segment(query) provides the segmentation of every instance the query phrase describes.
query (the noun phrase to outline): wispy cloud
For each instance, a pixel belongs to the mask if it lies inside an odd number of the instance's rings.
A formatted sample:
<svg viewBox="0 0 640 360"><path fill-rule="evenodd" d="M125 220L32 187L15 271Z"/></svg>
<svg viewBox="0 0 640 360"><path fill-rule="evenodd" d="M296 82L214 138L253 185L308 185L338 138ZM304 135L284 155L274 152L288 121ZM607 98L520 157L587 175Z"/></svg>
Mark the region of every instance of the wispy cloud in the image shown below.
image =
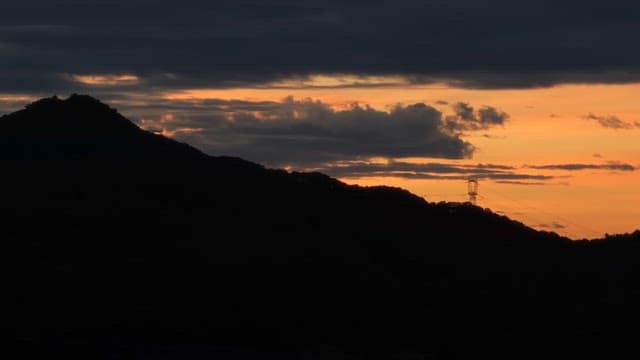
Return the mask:
<svg viewBox="0 0 640 360"><path fill-rule="evenodd" d="M593 170L602 170L625 171L635 171L636 167L632 165L627 163L615 162L610 162L603 164L589 164L575 163L559 164L537 165L526 165L527 168L542 170L561 170L570 171Z"/></svg>
<svg viewBox="0 0 640 360"><path fill-rule="evenodd" d="M537 225L537 227L542 228L548 228L558 230L566 229L567 227L567 226L558 222L553 222L549 224L541 224Z"/></svg>
<svg viewBox="0 0 640 360"><path fill-rule="evenodd" d="M117 75L113 74L101 75L79 75L75 74L70 77L75 81L84 85L105 86L128 85L133 84L137 84L140 80L139 76L128 74L123 74Z"/></svg>
<svg viewBox="0 0 640 360"><path fill-rule="evenodd" d="M533 180L544 181L553 179L553 176L537 174L531 174L518 172L515 167L503 165L489 164L478 164L472 165L444 163L416 163L393 161L378 163L362 162L349 162L319 166L313 169L338 177L360 178L365 177L395 177L413 179L432 179L465 180L469 178L506 181L527 180Z"/></svg>
<svg viewBox="0 0 640 360"><path fill-rule="evenodd" d="M628 122L623 120L616 116L610 115L597 115L590 113L584 116L584 119L597 122L600 126L607 128L614 129L627 129L640 128L640 122Z"/></svg>
<svg viewBox="0 0 640 360"><path fill-rule="evenodd" d="M500 184L517 185L532 186L536 186L549 185L549 183L545 182L526 181L508 180L496 180L495 182Z"/></svg>

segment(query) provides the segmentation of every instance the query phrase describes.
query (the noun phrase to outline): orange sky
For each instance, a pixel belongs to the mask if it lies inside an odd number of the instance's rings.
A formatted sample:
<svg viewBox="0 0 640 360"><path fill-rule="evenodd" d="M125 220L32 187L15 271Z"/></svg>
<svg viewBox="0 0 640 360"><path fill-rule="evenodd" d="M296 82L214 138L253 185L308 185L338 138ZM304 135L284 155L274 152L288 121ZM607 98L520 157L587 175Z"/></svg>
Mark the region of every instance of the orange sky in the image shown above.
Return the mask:
<svg viewBox="0 0 640 360"><path fill-rule="evenodd" d="M640 84L620 85L567 85L550 88L515 90L475 90L451 88L443 85L420 86L407 84L396 78L378 78L371 80L364 87L359 79L319 77L305 83L279 84L261 89L198 89L164 94L166 99L235 99L255 101L280 100L288 96L318 100L341 108L353 103L367 104L379 109L388 109L397 103L408 104L424 102L447 112L448 105L436 105L436 101L467 102L478 107L484 105L494 106L508 113L510 118L506 126L471 135L466 139L478 148L473 159L454 162L464 164L490 163L516 166L573 163L600 164L617 161L640 167L640 128L624 129L605 128L594 121L585 120L585 116L590 113L600 116L616 116L629 124L640 120L640 103L636 98L640 91ZM481 181L479 205L498 211L539 229L551 230L575 238L593 238L608 233L630 232L640 227L640 175L638 171L621 173L604 170L585 170L581 171L543 171L561 178L543 186L508 185L487 181ZM383 184L403 187L432 201L465 201L466 184L459 180L413 180L386 178L342 179L347 182L370 185ZM564 227L540 227L555 223ZM339 87L356 82L360 83L350 87Z"/></svg>
<svg viewBox="0 0 640 360"><path fill-rule="evenodd" d="M451 112L450 105L439 105L438 102L467 102L475 107L492 106L509 114L509 120L505 125L478 132L472 132L464 137L477 148L472 159L454 161L439 159L394 159L399 160L473 165L481 163L513 166L527 173L531 173L526 165L569 164L605 164L611 162L626 163L640 169L640 126L631 126L636 122L640 123L640 102L635 100L640 91L640 84L616 85L566 85L549 88L514 90L485 90L452 88L441 84L425 85L411 85L399 78L360 78L347 76L336 78L318 76L308 81L288 82L267 85L263 88L199 89L178 91L162 94L166 101L216 99L262 101L279 101L289 96L299 99L310 98L340 108L347 108L354 102L386 111L398 103L406 105L423 102L435 107L446 114ZM535 174L555 176L544 185L512 185L481 179L478 204L542 230L551 230L573 238L595 238L607 233L632 232L640 227L640 171L583 170L579 171L535 170ZM432 201L466 201L466 183L462 180L421 180L386 177L342 178L344 182L367 185L380 184L403 187ZM589 113L598 116L614 116L631 125L628 129L605 128L595 121L584 119ZM134 81L130 76L80 77L105 86L114 81ZM0 100L10 102L28 102L32 97L4 94ZM146 94L133 94L131 100L143 104ZM174 118L170 112L161 118Z"/></svg>

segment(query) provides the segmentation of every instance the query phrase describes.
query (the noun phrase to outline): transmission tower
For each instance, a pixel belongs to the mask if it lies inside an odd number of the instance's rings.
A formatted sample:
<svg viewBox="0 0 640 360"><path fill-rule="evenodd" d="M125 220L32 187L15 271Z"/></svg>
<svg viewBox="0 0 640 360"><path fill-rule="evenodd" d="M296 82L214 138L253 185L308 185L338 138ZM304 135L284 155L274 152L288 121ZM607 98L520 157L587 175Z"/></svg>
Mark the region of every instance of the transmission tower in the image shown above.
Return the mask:
<svg viewBox="0 0 640 360"><path fill-rule="evenodd" d="M472 205L476 205L477 201L478 189L478 181L475 179L472 178L468 179L468 189L469 201Z"/></svg>

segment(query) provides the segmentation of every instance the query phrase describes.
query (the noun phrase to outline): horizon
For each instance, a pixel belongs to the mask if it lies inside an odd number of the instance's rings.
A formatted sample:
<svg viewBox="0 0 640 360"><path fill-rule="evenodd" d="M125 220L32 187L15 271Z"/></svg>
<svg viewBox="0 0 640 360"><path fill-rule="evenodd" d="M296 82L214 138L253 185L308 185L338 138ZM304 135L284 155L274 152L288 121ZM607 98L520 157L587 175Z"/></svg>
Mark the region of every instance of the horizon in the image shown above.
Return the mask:
<svg viewBox="0 0 640 360"><path fill-rule="evenodd" d="M0 16L0 114L15 111L30 101L55 94L88 93L118 110L140 126L190 144L211 155L235 155L270 167L326 173L351 184L399 186L431 201L465 201L467 179L472 176L480 181L478 204L540 230L554 231L574 239L599 238L607 234L632 232L640 227L640 105L636 95L640 90L640 51L632 46L640 27L633 15L640 11L640 4L623 0L605 4L595 1L522 1L514 4L500 0L433 2L413 0L360 2L331 0L319 3L278 0L257 3L250 0L231 3L190 1L183 3L156 1L152 7L140 1L30 1L8 4Z"/></svg>

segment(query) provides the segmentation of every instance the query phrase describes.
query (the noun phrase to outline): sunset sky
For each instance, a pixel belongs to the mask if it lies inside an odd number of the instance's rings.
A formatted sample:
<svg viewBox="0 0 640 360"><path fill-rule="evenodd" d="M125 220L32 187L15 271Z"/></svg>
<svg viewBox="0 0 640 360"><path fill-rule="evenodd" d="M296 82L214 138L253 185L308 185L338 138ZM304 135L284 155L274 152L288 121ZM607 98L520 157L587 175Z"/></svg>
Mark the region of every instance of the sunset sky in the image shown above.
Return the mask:
<svg viewBox="0 0 640 360"><path fill-rule="evenodd" d="M471 177L479 180L478 204L542 230L553 231L574 238L592 238L640 229L640 48L635 46L640 30L640 3L629 1L583 1L430 0L361 1L239 0L232 1L26 0L0 7L0 113L12 112L41 97L85 92L106 102L143 127L191 144L212 155L239 156L272 167L320 171L354 184L401 186L431 201L466 201L466 180Z"/></svg>

